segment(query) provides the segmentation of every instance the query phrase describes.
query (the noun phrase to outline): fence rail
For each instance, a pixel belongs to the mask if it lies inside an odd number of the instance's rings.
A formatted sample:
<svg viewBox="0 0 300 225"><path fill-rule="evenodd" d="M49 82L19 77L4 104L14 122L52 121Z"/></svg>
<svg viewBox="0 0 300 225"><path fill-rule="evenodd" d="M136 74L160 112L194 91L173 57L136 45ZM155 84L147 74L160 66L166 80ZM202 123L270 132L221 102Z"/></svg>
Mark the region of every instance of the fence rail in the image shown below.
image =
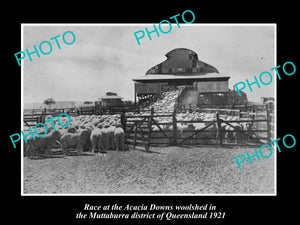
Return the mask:
<svg viewBox="0 0 300 225"><path fill-rule="evenodd" d="M220 109L227 110L227 109L232 110L252 111L261 110L273 110L270 106L266 105L261 105L255 104L257 105L247 104L242 104L236 105L228 104L224 105L220 104L219 105L205 104L198 106L194 104L189 104L189 108L184 105L180 105L178 101L175 107L177 111L183 111L192 110L192 111L210 108L216 109Z"/></svg>
<svg viewBox="0 0 300 225"><path fill-rule="evenodd" d="M132 144L134 148L138 145L142 146L144 145L146 150L149 149L150 145L159 145L163 144L168 145L218 145L222 146L233 145L240 145L238 146L250 145L257 146L270 141L273 136L272 131L274 120L271 120L271 113L267 111L263 113L264 118L252 119L247 117L236 120L223 120L218 113L219 111L216 112L216 120L198 121L191 120L189 121L176 119L176 111L172 114L163 115L168 118L169 122L158 122L156 119L162 116L156 115L153 112L148 115L132 115L126 117L126 127L127 143ZM180 129L179 125L181 126L185 124L204 124L201 129ZM252 124L252 129L242 130L234 126L238 123L247 123ZM235 134L235 142L229 142L228 136ZM224 126L230 126L232 130L225 130Z"/></svg>
<svg viewBox="0 0 300 225"><path fill-rule="evenodd" d="M121 122L125 128L126 138L126 142L134 147L139 146L143 146L148 152L151 145L174 145L178 146L185 145L218 145L222 146L231 145L260 145L274 138L274 113L268 110L259 109L255 111L242 111L239 109L214 109L212 108L200 109L200 111L213 113L216 115L213 120L199 121L177 119L176 114L181 113L176 110L172 113L164 114L155 114L153 110L134 110L130 111L122 110L121 112L113 111L100 111L95 107L84 107L82 108L72 108L45 110L32 110L31 113L27 110L24 114L24 124L27 126L32 126L45 121L46 116L64 112L76 116L82 115L103 114L107 113L114 114L121 114ZM253 125L251 130L241 131L233 125L237 123L250 123ZM223 120L222 114L231 115L230 113L234 113L234 115L239 115L237 120ZM235 135L235 142L228 142L230 135ZM231 126L233 130L224 130L224 126ZM189 129L189 124L195 128Z"/></svg>

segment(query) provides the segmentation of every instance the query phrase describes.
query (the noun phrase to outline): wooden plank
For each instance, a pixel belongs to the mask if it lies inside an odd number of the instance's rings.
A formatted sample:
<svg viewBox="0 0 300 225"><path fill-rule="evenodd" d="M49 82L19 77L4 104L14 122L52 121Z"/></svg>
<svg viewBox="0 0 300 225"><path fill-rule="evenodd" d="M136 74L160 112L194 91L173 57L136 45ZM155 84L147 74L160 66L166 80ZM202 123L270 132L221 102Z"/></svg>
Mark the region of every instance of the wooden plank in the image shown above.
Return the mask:
<svg viewBox="0 0 300 225"><path fill-rule="evenodd" d="M136 139L141 139L142 137L144 141L145 140L145 136L140 132L137 132L136 137ZM128 136L128 138L134 138L135 136L135 134L134 133L130 133ZM153 138L155 138L154 136Z"/></svg>
<svg viewBox="0 0 300 225"><path fill-rule="evenodd" d="M151 133L163 133L159 130L151 130ZM173 130L164 130L165 133L173 133ZM148 131L144 131L144 133L148 133ZM128 132L128 130L125 132L132 133L132 131L130 132ZM178 130L177 132L179 132Z"/></svg>
<svg viewBox="0 0 300 225"><path fill-rule="evenodd" d="M151 110L151 115L148 119L148 133L149 131L148 136L146 150L148 152L150 148L151 134L152 126L152 122L153 118L152 117L154 113L154 109L152 107Z"/></svg>
<svg viewBox="0 0 300 225"><path fill-rule="evenodd" d="M127 120L127 124L129 122L133 123L131 122L142 122L146 119L148 118L146 117L143 119L139 119L131 120Z"/></svg>
<svg viewBox="0 0 300 225"><path fill-rule="evenodd" d="M177 122L176 115L176 111L175 109L172 117L172 121L173 135L173 145L177 145Z"/></svg>
<svg viewBox="0 0 300 225"><path fill-rule="evenodd" d="M130 118L141 118L148 117L151 115L128 115L125 117Z"/></svg>
<svg viewBox="0 0 300 225"><path fill-rule="evenodd" d="M214 122L218 122L216 120L206 121L192 121L194 120L191 121L177 120L177 123L203 123Z"/></svg>
<svg viewBox="0 0 300 225"><path fill-rule="evenodd" d="M29 121L37 121L37 118L39 117L33 117L31 118L23 118L24 120Z"/></svg>
<svg viewBox="0 0 300 225"><path fill-rule="evenodd" d="M185 141L194 136L200 132L206 129L215 123L216 122L213 122L211 123L205 127L199 130L190 136L181 141L179 144L180 145Z"/></svg>
<svg viewBox="0 0 300 225"><path fill-rule="evenodd" d="M269 112L267 109L267 127L268 133L267 131L268 142L271 142L271 135L272 137L270 130L271 132L271 125L270 127L271 119L271 118L269 114Z"/></svg>
<svg viewBox="0 0 300 225"><path fill-rule="evenodd" d="M216 138L214 137L204 137L200 138L196 137L190 137L187 139L192 140L200 140L198 141L205 140L216 140ZM185 137L179 137L176 139L181 140L183 140L187 138Z"/></svg>
<svg viewBox="0 0 300 225"><path fill-rule="evenodd" d="M151 136L151 139L166 139L170 140L168 139L172 138L172 136L168 137L162 136L158 136L154 137L156 136Z"/></svg>
<svg viewBox="0 0 300 225"><path fill-rule="evenodd" d="M190 132L196 132L200 130L181 130L183 131L177 131L181 133ZM202 131L207 133L212 132L217 132L215 131ZM201 130L202 129L204 128L199 129Z"/></svg>
<svg viewBox="0 0 300 225"><path fill-rule="evenodd" d="M231 122L235 123L250 122L267 122L267 120L265 119L249 120L245 120L241 119L242 120L222 120L225 122L233 123Z"/></svg>
<svg viewBox="0 0 300 225"><path fill-rule="evenodd" d="M152 116L153 118L160 117L172 117L173 114L157 114Z"/></svg>
<svg viewBox="0 0 300 225"><path fill-rule="evenodd" d="M141 125L140 127L140 132L139 133L143 139L146 144L147 139L146 141L146 139L143 134L143 133L141 129Z"/></svg>
<svg viewBox="0 0 300 225"><path fill-rule="evenodd" d="M155 123L155 124L165 136L165 137L169 138L168 137L161 127L158 125L154 119L151 120Z"/></svg>
<svg viewBox="0 0 300 225"><path fill-rule="evenodd" d="M202 144L199 143L191 142L187 144L182 144L182 146L189 146L194 145L203 147L204 146L216 146L216 144L214 143L206 143L204 144L200 143ZM219 147L218 145L217 147Z"/></svg>
<svg viewBox="0 0 300 225"><path fill-rule="evenodd" d="M130 130L129 132L131 132L133 129L137 124L137 123L141 123L145 121L146 119L145 117L143 120L139 121L133 121L133 125ZM128 122L127 120L126 123ZM127 125L126 124L126 126L127 126ZM130 126L129 125L129 127L130 127Z"/></svg>
<svg viewBox="0 0 300 225"><path fill-rule="evenodd" d="M262 132L268 132L268 130L259 130L255 129L257 130L243 130L246 132L259 132L257 133ZM237 131L227 130L224 132L233 133L231 132L235 132Z"/></svg>
<svg viewBox="0 0 300 225"><path fill-rule="evenodd" d="M217 119L217 123L218 133L219 142L221 147L222 147L222 134L221 121L219 117L219 113L216 114Z"/></svg>
<svg viewBox="0 0 300 225"><path fill-rule="evenodd" d="M128 115L125 117L130 118L135 118L146 117L150 117L150 114L146 115ZM157 114L152 116L153 118L160 117L172 117L172 114L163 114L159 115L161 114Z"/></svg>
<svg viewBox="0 0 300 225"><path fill-rule="evenodd" d="M137 126L136 122L134 127L135 127L134 137L133 148L134 150L135 148L136 143L137 131Z"/></svg>
<svg viewBox="0 0 300 225"><path fill-rule="evenodd" d="M125 141L127 142L125 143L131 143L133 145L134 143L134 146L139 146L137 145L141 146L144 146L144 141L140 140L139 139L134 141L134 140L129 139Z"/></svg>
<svg viewBox="0 0 300 225"><path fill-rule="evenodd" d="M245 132L246 131L236 129L236 127L235 127L227 122L228 121L221 120L221 122L225 123L232 127L233 128L237 131L242 133L251 138L254 139L252 136ZM261 144L265 144L259 140L256 141L263 143ZM259 138L262 139L264 138Z"/></svg>
<svg viewBox="0 0 300 225"><path fill-rule="evenodd" d="M262 145L260 144L250 144L246 143L248 144L243 143L239 143L235 144L231 143L223 143L223 147L231 147L236 146L251 147L259 147Z"/></svg>
<svg viewBox="0 0 300 225"><path fill-rule="evenodd" d="M227 111L234 112L238 112L241 110L237 109L223 109L219 108L221 109L216 108L218 109L214 108L200 108L199 111Z"/></svg>

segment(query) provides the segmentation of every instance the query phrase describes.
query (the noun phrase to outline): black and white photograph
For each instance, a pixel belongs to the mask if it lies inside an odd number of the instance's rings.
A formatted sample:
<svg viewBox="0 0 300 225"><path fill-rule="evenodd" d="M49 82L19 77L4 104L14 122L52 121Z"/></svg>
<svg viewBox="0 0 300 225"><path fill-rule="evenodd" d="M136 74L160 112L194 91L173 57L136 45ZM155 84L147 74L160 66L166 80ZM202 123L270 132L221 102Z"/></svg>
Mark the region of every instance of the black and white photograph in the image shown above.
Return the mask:
<svg viewBox="0 0 300 225"><path fill-rule="evenodd" d="M7 146L2 157L2 184L4 197L2 219L10 223L41 224L167 224L271 224L275 223L294 224L297 219L297 172L299 168L297 148L297 70L298 62L296 22L298 16L296 4L290 2L272 3L253 2L247 3L200 1L192 4L141 2L114 2L110 3L74 2L45 3L23 2L5 7L2 32L4 40L2 89L6 103L2 104L3 118L7 131Z"/></svg>
<svg viewBox="0 0 300 225"><path fill-rule="evenodd" d="M84 196L140 195L153 196L167 195L174 196L228 196L275 196L277 192L276 180L277 174L276 160L278 153L271 142L276 139L276 82L276 65L277 27L275 23L234 23L209 23L166 23L160 24L113 24L61 24L25 23L21 25L21 52L16 55L16 66L21 65L21 148L21 196L57 196L61 195ZM285 63L286 73L293 71L293 63ZM17 143L17 135L12 139ZM286 137L287 143L291 137Z"/></svg>

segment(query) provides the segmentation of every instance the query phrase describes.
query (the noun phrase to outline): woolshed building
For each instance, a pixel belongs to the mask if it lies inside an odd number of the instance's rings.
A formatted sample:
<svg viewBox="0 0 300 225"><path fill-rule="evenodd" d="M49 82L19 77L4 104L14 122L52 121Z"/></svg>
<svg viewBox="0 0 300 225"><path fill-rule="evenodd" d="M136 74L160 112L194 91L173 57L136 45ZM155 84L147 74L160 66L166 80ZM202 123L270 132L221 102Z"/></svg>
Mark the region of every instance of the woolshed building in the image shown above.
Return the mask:
<svg viewBox="0 0 300 225"><path fill-rule="evenodd" d="M220 105L237 104L237 101L247 101L246 93L242 93L242 96L238 98L236 91L231 91L228 87L228 81L230 77L221 75L217 69L213 66L199 60L197 54L192 50L184 48L176 48L165 55L168 59L149 69L144 76L139 77L133 80L135 83L135 102L143 102L148 99L158 96L163 92L173 87L185 86L185 89L179 98L180 104L185 106L192 105L198 107L203 107L209 105Z"/></svg>

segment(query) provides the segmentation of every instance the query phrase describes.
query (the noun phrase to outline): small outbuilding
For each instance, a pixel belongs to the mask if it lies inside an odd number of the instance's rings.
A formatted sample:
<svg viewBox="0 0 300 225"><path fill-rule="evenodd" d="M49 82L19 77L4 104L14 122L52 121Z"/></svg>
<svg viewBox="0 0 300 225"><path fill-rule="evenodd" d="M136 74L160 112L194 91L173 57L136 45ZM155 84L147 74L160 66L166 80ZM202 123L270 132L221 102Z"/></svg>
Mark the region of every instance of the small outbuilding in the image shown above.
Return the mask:
<svg viewBox="0 0 300 225"><path fill-rule="evenodd" d="M117 93L111 92L107 92L106 95L98 99L102 100L101 101L100 105L105 108L114 107L123 106L123 102L122 99L124 99L116 94Z"/></svg>

